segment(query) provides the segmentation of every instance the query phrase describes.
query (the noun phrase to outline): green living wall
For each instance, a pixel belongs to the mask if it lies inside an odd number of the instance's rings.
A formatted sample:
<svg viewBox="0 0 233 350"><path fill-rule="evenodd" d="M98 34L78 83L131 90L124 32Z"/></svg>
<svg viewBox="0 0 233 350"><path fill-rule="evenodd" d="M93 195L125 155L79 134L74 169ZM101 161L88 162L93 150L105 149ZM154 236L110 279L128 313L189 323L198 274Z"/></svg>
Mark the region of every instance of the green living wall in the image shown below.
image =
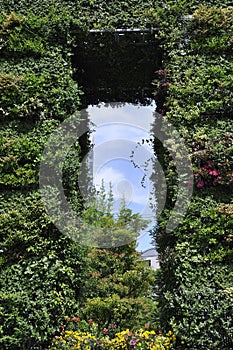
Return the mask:
<svg viewBox="0 0 233 350"><path fill-rule="evenodd" d="M77 316L81 310L86 317L97 315L100 322L107 322L105 315L111 314L111 310L105 308L108 294L112 296L110 305L117 309L121 303L122 326L127 326L127 307L131 310L132 319L138 310L140 321L144 320L142 311L151 307L148 303L137 309L143 303L139 299L134 310L136 298L147 294L149 286L143 280L153 281L150 273L145 271L144 280L137 279L137 271L143 271L135 262L138 258L131 246L110 256L103 252L89 251L87 247L77 245L59 232L45 213L38 190L38 169L44 144L53 130L65 119L81 108L82 91L73 78L72 55L77 49L76 31L107 28L160 27L157 39L163 54L162 68L154 76L155 95L159 112L177 128L190 152L193 166L195 188L188 212L181 224L171 233L166 233L166 224L175 201L176 185L176 171L166 150L156 144L155 149L163 165L169 188L165 210L159 219L159 227L155 234L161 264L156 283L160 322L165 329L173 328L178 337L177 349L180 345L186 349L232 349L232 284L233 280L232 261L232 173L233 169L232 162L232 9L230 1L165 1L161 2L129 1L28 1L0 0L1 15L0 20L0 101L1 193L0 216L1 240L0 349L18 349L45 348L54 334L59 331L65 316ZM110 261L120 267L106 272ZM133 288L138 283L144 284L141 290ZM75 152L80 153L80 147L77 143ZM101 278L103 290L97 286ZM133 261L127 261L130 252ZM118 283L122 274L124 279Z"/></svg>
<svg viewBox="0 0 233 350"><path fill-rule="evenodd" d="M1 177L1 207L0 211L1 245L0 263L1 267L0 298L0 349L28 349L45 344L63 321L65 315L78 309L77 301L80 297L85 279L86 249L76 245L66 237L60 234L45 212L38 189L39 165L43 148L48 137L57 125L79 108L81 91L72 78L72 68L70 64L67 31L70 19L63 13L56 13L51 9L46 16L37 17L33 12L29 13L18 3L19 9L12 4L5 2L1 4L0 31L1 38L0 79L1 102L0 115L1 122L0 133L1 161L0 165Z"/></svg>
<svg viewBox="0 0 233 350"><path fill-rule="evenodd" d="M159 110L164 116L164 120L171 122L179 132L191 155L194 185L193 195L185 217L174 231L169 233L165 229L175 203L178 183L175 165L166 149L156 142L155 147L166 175L168 190L166 206L159 220L159 228L154 234L158 249L161 268L158 275L157 290L161 320L165 327L172 327L186 349L233 349L232 291L233 277L233 195L233 144L232 121L233 102L232 89L232 52L233 8L228 1L222 3L215 1L210 2L182 1L177 2L167 1L162 9L150 9L150 15L160 26L161 30L158 35L164 48L164 59L162 69L158 71L153 82Z"/></svg>
<svg viewBox="0 0 233 350"><path fill-rule="evenodd" d="M90 28L124 26L130 20L133 27L142 24L140 18L143 11L142 3L133 1L129 3L112 2L107 5L101 2L71 1L0 1L0 122L0 146L1 150L0 167L1 176L0 221L1 234L0 263L1 273L0 290L0 348L16 350L21 349L44 349L50 344L52 337L60 332L66 317L80 316L97 318L103 326L110 320L123 327L136 325L137 321L146 322L154 304L144 296L150 294L154 274L141 263L134 244L114 250L99 251L78 244L59 232L45 212L39 190L39 167L44 146L49 136L60 123L82 108L83 92L75 80L72 62L73 53L77 48L76 31L84 31ZM81 149L80 142L75 143L64 167L65 178L63 180L67 195L75 199L75 204L81 216L82 202L77 195L77 170L82 155L88 147L84 138ZM103 217L104 225L119 225L119 231L127 233L127 226L135 220L127 210L116 224L109 212ZM101 218L105 213L95 211L96 223L101 223ZM142 286L139 290L133 287L138 283Z"/></svg>

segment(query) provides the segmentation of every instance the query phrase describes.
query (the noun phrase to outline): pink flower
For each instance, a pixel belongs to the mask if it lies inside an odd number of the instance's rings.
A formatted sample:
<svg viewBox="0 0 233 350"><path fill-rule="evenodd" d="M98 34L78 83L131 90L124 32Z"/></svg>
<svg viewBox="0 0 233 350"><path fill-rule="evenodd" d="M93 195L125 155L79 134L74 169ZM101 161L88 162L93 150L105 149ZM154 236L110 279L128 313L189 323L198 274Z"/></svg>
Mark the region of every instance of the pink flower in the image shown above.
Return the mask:
<svg viewBox="0 0 233 350"><path fill-rule="evenodd" d="M169 86L169 82L166 82L162 84L162 86L168 88Z"/></svg>
<svg viewBox="0 0 233 350"><path fill-rule="evenodd" d="M108 329L106 328L104 328L103 331L104 334L107 334L108 333Z"/></svg>
<svg viewBox="0 0 233 350"><path fill-rule="evenodd" d="M167 71L162 69L158 70L154 73L157 73L159 75L163 75L167 73Z"/></svg>
<svg viewBox="0 0 233 350"><path fill-rule="evenodd" d="M204 185L204 180L203 182L202 180L198 182L197 185L198 188L202 188Z"/></svg>
<svg viewBox="0 0 233 350"><path fill-rule="evenodd" d="M209 174L215 176L217 176L221 173L219 171L213 170L209 170Z"/></svg>

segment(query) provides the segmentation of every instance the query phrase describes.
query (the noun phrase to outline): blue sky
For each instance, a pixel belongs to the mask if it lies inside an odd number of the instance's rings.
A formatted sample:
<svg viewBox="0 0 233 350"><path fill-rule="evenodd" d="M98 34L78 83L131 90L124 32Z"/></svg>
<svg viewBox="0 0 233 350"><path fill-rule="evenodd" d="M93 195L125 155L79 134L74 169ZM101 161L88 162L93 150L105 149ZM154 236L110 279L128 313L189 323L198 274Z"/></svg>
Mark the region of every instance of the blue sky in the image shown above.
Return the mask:
<svg viewBox="0 0 233 350"><path fill-rule="evenodd" d="M152 146L146 142L142 144L142 140L149 137L153 115L155 108L155 104L148 106L140 106L127 103L123 105L118 103L106 104L102 103L97 106L89 106L87 110L88 112L90 121L94 123L92 136L94 145L93 152L93 178L96 189L104 181L107 190L110 181L113 187L114 203L113 211L117 211L122 200L124 198L128 207L134 212L140 213L143 218L152 220L153 224L155 223L155 213L151 206L156 207L156 200L153 185L150 181L150 175L152 171L153 163L156 159L153 153ZM150 224L145 231L141 232L138 242L138 250L144 250L150 248L151 237L149 237L148 231L154 225Z"/></svg>

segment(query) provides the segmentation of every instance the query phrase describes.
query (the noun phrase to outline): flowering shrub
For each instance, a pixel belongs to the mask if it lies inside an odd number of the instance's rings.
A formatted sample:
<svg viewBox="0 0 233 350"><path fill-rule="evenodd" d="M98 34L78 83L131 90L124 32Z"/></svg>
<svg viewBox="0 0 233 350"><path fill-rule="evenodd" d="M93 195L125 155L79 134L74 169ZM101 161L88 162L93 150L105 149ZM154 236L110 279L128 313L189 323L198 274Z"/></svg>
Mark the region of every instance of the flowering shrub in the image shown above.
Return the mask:
<svg viewBox="0 0 233 350"><path fill-rule="evenodd" d="M140 329L133 332L127 329L127 330L116 333L115 338L112 339L106 342L106 349L112 349L110 350L119 349L139 349L143 350L149 349L153 350L166 349L171 349L176 339L175 335L171 332L168 332L165 336L161 333L156 333L155 330L150 330Z"/></svg>
<svg viewBox="0 0 233 350"><path fill-rule="evenodd" d="M164 334L160 331L157 332L147 324L142 328L132 331L128 329L121 331L118 330L115 324L108 325L107 327L102 328L92 320L85 321L75 316L73 319L67 318L67 325L62 327L62 331L60 336L55 336L49 349L51 350L66 349L78 350L104 349L108 350L123 349L134 350L132 349L144 350L148 349L153 350L165 350L172 349L177 337L170 331L166 334Z"/></svg>
<svg viewBox="0 0 233 350"><path fill-rule="evenodd" d="M211 185L215 186L218 184L228 185L232 183L233 181L233 170L229 169L223 167L219 169L216 169L216 162L210 159L207 159L204 164L204 165L200 167L195 175L197 179L197 187L200 188L206 185Z"/></svg>
<svg viewBox="0 0 233 350"><path fill-rule="evenodd" d="M231 124L226 122L219 122L220 127L217 131L215 126L209 127L208 129L203 127L203 130L198 128L191 134L191 138L189 132L185 131L188 136L186 140L187 144L190 148L192 155L193 169L195 178L195 182L198 188L201 188L207 186L212 186L223 185L227 186L233 184L233 159L232 155L233 143L233 133L230 132Z"/></svg>

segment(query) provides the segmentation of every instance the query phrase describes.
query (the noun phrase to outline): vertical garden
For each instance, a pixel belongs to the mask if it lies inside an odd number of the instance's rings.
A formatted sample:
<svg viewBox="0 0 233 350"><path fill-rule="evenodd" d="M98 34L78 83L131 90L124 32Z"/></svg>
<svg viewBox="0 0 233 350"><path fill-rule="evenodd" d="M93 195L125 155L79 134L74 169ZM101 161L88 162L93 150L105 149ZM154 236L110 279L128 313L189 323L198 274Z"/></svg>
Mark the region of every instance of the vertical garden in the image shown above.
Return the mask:
<svg viewBox="0 0 233 350"><path fill-rule="evenodd" d="M155 141L155 148L160 149L159 153L169 187L165 209L159 219L159 229L154 233L160 257L160 269L157 282L160 316L163 324L172 325L177 335L182 338L188 349L233 349L232 293L233 271L233 220L232 216L233 202L232 190L233 178L232 89L232 20L233 8L226 2L222 3L214 2L203 3L181 1L175 4L168 1L165 9L150 9L150 15L156 23L161 23L159 36L164 49L164 57L163 66L153 81L160 110L166 120L172 123L179 132L189 150L193 168L194 191L186 216L173 232L168 233L166 229L167 222L172 212L176 198L177 174L166 148L161 148Z"/></svg>
<svg viewBox="0 0 233 350"><path fill-rule="evenodd" d="M1 189L0 212L0 349L47 349L54 339L53 349L96 349L100 347L108 349L157 349L224 350L233 349L233 197L232 66L233 8L228 0L220 1L144 1L58 0L26 1L0 0L0 185ZM49 136L60 124L82 108L85 102L81 68L75 64L74 58L83 53L81 60L85 60L84 43L81 39L89 29L112 29L117 28L159 28L158 32L153 33L159 52L152 46L150 60L161 64L161 68L153 73L152 84L158 112L177 129L190 154L194 183L193 194L187 213L179 225L171 232L167 232L166 226L175 204L177 191L177 170L166 148L155 139L154 148L164 172L168 189L165 207L158 220L158 227L152 235L159 253L160 267L156 274L144 265L135 249L135 243L113 249L98 249L80 245L60 232L45 212L39 190L39 167L44 146ZM133 231L136 236L138 216L123 207L118 218L113 217L110 210L111 194L108 199L103 191L93 207L84 210L82 198L78 194L77 177L73 175L88 148L88 143L85 137L82 142L75 143L64 169L66 190L78 213L85 220L107 228L115 227L126 235ZM95 57L108 49L108 37L102 36L97 42ZM120 63L116 60L116 77L121 75ZM129 57L124 60L131 69ZM72 329L77 331L72 339Z"/></svg>

